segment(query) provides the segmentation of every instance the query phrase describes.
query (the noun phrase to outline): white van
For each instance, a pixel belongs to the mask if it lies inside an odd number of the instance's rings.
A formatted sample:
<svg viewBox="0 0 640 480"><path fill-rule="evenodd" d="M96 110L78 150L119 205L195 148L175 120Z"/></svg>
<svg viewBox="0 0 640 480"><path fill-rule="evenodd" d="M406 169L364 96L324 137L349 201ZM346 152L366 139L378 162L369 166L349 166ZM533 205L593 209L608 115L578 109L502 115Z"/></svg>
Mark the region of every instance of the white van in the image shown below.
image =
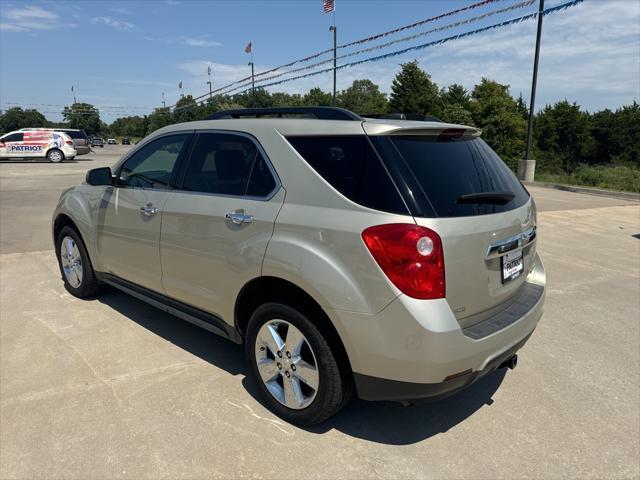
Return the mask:
<svg viewBox="0 0 640 480"><path fill-rule="evenodd" d="M25 159L46 158L53 163L57 163L75 158L77 154L73 141L70 136L63 132L43 129L41 130L13 131L0 137L0 159Z"/></svg>

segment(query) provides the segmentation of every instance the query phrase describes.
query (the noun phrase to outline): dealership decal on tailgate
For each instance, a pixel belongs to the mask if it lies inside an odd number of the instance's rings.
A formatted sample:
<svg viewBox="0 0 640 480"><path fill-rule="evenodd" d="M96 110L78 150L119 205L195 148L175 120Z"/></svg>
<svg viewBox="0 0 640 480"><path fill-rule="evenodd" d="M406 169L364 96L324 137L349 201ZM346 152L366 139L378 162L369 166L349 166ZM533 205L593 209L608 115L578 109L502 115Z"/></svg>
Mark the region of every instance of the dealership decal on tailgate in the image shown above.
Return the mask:
<svg viewBox="0 0 640 480"><path fill-rule="evenodd" d="M502 258L502 283L508 282L520 276L520 275L524 269L523 260L523 256L522 249L514 252L510 252L500 258Z"/></svg>

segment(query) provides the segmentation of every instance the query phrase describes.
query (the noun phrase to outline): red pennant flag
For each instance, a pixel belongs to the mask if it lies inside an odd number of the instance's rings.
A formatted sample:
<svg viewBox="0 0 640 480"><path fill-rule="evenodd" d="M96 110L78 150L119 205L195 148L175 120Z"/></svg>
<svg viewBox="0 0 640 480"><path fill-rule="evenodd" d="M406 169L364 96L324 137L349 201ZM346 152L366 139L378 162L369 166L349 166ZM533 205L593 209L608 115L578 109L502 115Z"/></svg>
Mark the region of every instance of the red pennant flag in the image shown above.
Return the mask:
<svg viewBox="0 0 640 480"><path fill-rule="evenodd" d="M245 53L251 53L252 51L252 42L250 41L246 46L244 50Z"/></svg>

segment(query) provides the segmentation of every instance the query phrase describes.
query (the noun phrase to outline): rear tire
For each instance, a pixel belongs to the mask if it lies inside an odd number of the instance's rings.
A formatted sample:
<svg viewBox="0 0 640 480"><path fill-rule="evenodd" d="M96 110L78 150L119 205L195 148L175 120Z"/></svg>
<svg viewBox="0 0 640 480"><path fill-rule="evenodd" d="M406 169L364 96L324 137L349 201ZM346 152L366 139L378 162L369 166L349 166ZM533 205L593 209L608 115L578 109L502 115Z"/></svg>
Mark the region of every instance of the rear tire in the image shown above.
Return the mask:
<svg viewBox="0 0 640 480"><path fill-rule="evenodd" d="M64 155L62 151L58 149L52 149L48 151L46 156L48 160L52 163L59 163L63 161L64 161Z"/></svg>
<svg viewBox="0 0 640 480"><path fill-rule="evenodd" d="M56 252L59 266L66 290L77 298L84 298L92 296L98 291L99 286L87 252L83 242L79 234L72 227L64 226L58 235L56 243Z"/></svg>
<svg viewBox="0 0 640 480"><path fill-rule="evenodd" d="M339 411L349 400L349 391L344 388L345 380L336 356L318 328L302 313L286 305L278 303L267 303L259 307L253 314L247 327L245 348L252 376L258 387L264 401L274 413L290 423L302 426L309 426L321 423Z"/></svg>

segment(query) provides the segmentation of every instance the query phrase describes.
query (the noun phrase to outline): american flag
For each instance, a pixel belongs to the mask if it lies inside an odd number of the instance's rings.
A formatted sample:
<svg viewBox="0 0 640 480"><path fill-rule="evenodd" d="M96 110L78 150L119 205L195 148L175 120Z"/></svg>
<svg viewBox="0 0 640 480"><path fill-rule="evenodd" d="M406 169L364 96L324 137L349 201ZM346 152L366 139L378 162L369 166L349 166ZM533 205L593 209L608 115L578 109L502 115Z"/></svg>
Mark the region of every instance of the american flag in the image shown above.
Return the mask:
<svg viewBox="0 0 640 480"><path fill-rule="evenodd" d="M335 7L335 0L323 0L323 5L324 13L328 13L334 11Z"/></svg>
<svg viewBox="0 0 640 480"><path fill-rule="evenodd" d="M45 146L50 142L52 135L52 131L38 130L36 131L25 131L23 134L23 144L32 145L40 145Z"/></svg>
<svg viewBox="0 0 640 480"><path fill-rule="evenodd" d="M181 89L183 88L182 81L180 81L178 85L178 88Z"/></svg>
<svg viewBox="0 0 640 480"><path fill-rule="evenodd" d="M245 53L251 53L252 51L252 42L250 41L246 46L244 50Z"/></svg>

